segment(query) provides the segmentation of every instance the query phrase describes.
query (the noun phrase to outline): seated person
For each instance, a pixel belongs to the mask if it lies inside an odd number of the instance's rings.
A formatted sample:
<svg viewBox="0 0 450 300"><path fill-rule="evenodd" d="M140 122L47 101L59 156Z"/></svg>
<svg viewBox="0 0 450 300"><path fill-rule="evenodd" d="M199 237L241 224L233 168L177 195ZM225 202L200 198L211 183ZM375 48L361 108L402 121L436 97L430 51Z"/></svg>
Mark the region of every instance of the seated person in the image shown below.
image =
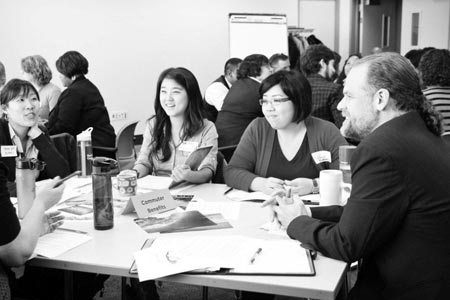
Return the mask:
<svg viewBox="0 0 450 300"><path fill-rule="evenodd" d="M320 170L327 169L337 169L339 165L339 146L347 143L333 123L310 116L311 108L311 88L306 78L301 74L295 71L280 71L271 75L263 81L259 90L261 98L260 102L265 118L257 118L247 128L229 164L225 169L224 174L226 184L232 187L246 191L260 191L271 195L275 190L283 188L284 184L294 187L293 191L300 194L306 194L318 191L318 180Z"/></svg>
<svg viewBox="0 0 450 300"><path fill-rule="evenodd" d="M9 281L13 283L15 279L8 267L19 266L23 265L29 258L32 255L38 239L43 234L53 231L63 223L62 218L59 214L46 214L45 211L57 203L60 199L64 189L64 184L58 187L54 187L55 183L53 180L45 184L37 193L37 195L29 211L20 223L18 219L14 208L10 200L7 184L7 179L8 169L3 162L0 161L0 219L2 230L0 236L0 273L2 273L2 284L9 284L5 279L5 273L9 277ZM1 299L10 299L11 293L8 289L2 289Z"/></svg>
<svg viewBox="0 0 450 300"><path fill-rule="evenodd" d="M52 78L52 73L46 61L42 56L38 55L35 55L26 57L21 60L21 65L24 79L32 83L39 92L40 104L40 115L41 119L47 120L50 112L55 106L61 93L60 88L50 82Z"/></svg>
<svg viewBox="0 0 450 300"><path fill-rule="evenodd" d="M270 75L270 68L268 64L268 59L264 55L258 54L254 54L246 57L238 69L238 80L231 88L224 100L222 108L219 112L215 123L219 136L218 147L237 145L248 124L256 118L263 116L259 102L259 96L258 91L261 81Z"/></svg>
<svg viewBox="0 0 450 300"><path fill-rule="evenodd" d="M138 178L151 174L159 176L172 176L175 182L184 181L195 183L204 183L209 181L215 172L217 164L217 133L213 123L203 118L201 110L202 98L198 83L194 75L188 70L184 68L169 68L161 73L157 85L157 95L154 103L155 115L148 120L144 133L143 144L134 168L138 173ZM213 146L211 150L197 170L192 170L184 164L190 153L200 146Z"/></svg>
<svg viewBox="0 0 450 300"><path fill-rule="evenodd" d="M5 85L0 94L0 101L3 112L3 118L0 119L0 142L3 150L6 146L14 147L14 154L9 155L2 152L1 161L6 165L9 170L7 177L9 182L9 190L12 195L15 195L15 160L17 156L28 158L34 158L45 162L46 166L42 172L36 171L36 178L39 180L59 176L64 177L70 172L68 163L58 151L53 144L44 127L38 124L39 112L39 95L37 91L31 83L27 81L18 79L12 79Z"/></svg>
<svg viewBox="0 0 450 300"><path fill-rule="evenodd" d="M205 92L206 109L208 115L208 119L213 122L216 120L218 111L220 111L222 107L224 99L232 85L237 81L237 71L239 67L242 60L238 58L230 58L226 63L224 69L224 75L222 75L212 83L208 87Z"/></svg>
<svg viewBox="0 0 450 300"><path fill-rule="evenodd" d="M275 53L277 54L273 54L269 59L269 63L273 74L274 73L277 72L281 70L289 71L290 69L290 61L288 56L282 53Z"/></svg>
<svg viewBox="0 0 450 300"><path fill-rule="evenodd" d="M84 56L75 51L69 51L62 55L56 62L56 68L60 74L60 78L63 86L67 87L60 96L57 104L50 113L49 120L47 126L51 135L66 132L75 137L80 133L90 127L93 127L92 138L93 151L94 156L106 156L115 158L115 154L95 149L95 147L115 147L115 133L110 121L108 112L103 99L97 87L83 75L88 74L88 61Z"/></svg>

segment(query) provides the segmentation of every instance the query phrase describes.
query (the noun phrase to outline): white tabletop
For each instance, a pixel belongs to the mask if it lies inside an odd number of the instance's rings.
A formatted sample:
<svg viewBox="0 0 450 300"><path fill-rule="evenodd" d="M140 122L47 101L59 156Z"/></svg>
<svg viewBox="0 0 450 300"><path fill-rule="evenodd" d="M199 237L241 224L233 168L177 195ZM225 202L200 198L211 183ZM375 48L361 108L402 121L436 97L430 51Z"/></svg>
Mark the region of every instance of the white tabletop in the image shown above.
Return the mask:
<svg viewBox="0 0 450 300"><path fill-rule="evenodd" d="M115 217L113 230L99 231L94 229L92 220L86 221L66 221L63 227L76 229L88 232L94 239L53 259L41 258L36 258L31 261L32 265L68 270L100 273L128 277L137 277L128 273L133 260L133 253L139 249L148 237L147 233L134 223L133 219L137 215ZM269 293L290 296L320 299L334 299L343 283L345 277L346 263L318 255L314 263L316 271L316 276L264 276L230 275L197 275L181 274L162 278L158 280L198 285ZM178 233L171 233L171 235L201 234L214 235L240 234L268 238L286 238L276 235L269 234L257 228L267 221L267 212L256 203L243 203L238 220L230 221L234 228L227 229ZM184 191L185 194L193 194L206 201L224 201L228 199L222 193L228 188L224 185L210 184L202 184Z"/></svg>

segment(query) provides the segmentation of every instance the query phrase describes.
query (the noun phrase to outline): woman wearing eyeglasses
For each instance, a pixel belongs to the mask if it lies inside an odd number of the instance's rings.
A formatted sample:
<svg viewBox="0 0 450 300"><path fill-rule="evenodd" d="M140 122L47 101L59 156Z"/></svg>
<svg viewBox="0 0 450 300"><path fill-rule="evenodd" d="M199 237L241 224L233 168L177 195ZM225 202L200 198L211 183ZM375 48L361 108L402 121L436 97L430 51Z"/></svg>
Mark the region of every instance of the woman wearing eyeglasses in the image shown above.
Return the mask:
<svg viewBox="0 0 450 300"><path fill-rule="evenodd" d="M310 116L312 103L311 88L306 78L296 71L281 71L271 75L263 81L259 90L264 118L257 118L247 127L237 148L229 164L225 169L225 183L231 187L247 191L260 191L271 195L276 189L282 189L284 185L292 186L295 193L302 194L307 194L318 191L317 179L321 170L326 169L337 169L339 165L338 153L340 144L345 146L346 142L335 125L329 122Z"/></svg>

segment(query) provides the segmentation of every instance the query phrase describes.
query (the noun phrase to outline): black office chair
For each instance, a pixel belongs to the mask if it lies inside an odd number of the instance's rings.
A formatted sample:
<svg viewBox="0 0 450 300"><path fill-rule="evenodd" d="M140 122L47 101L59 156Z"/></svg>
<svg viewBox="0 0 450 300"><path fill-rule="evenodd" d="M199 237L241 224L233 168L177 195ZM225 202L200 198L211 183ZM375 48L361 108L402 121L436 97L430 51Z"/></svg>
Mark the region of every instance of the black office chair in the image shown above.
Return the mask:
<svg viewBox="0 0 450 300"><path fill-rule="evenodd" d="M70 172L73 172L77 170L77 146L75 138L71 134L67 133L61 133L59 134L51 135L50 137L53 143L58 151L69 164Z"/></svg>
<svg viewBox="0 0 450 300"><path fill-rule="evenodd" d="M224 178L224 167L225 167L227 163L223 155L219 150L217 153L217 165L216 172L212 178L211 181L213 183L225 183Z"/></svg>
<svg viewBox="0 0 450 300"><path fill-rule="evenodd" d="M227 146L223 146L218 148L218 149L223 155L227 163L230 162L231 158L232 157L234 152L237 147L237 145L231 145Z"/></svg>

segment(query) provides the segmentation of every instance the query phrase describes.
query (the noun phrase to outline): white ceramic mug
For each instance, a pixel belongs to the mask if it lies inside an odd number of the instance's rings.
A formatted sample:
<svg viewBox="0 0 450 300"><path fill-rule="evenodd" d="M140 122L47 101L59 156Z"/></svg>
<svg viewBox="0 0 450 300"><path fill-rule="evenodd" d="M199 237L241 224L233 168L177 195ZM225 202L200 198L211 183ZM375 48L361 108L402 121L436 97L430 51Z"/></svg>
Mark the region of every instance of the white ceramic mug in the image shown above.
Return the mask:
<svg viewBox="0 0 450 300"><path fill-rule="evenodd" d="M343 175L342 171L338 170L322 170L319 177L320 183L320 189L319 187L320 195L320 206L342 205L342 191L344 187L343 182Z"/></svg>

